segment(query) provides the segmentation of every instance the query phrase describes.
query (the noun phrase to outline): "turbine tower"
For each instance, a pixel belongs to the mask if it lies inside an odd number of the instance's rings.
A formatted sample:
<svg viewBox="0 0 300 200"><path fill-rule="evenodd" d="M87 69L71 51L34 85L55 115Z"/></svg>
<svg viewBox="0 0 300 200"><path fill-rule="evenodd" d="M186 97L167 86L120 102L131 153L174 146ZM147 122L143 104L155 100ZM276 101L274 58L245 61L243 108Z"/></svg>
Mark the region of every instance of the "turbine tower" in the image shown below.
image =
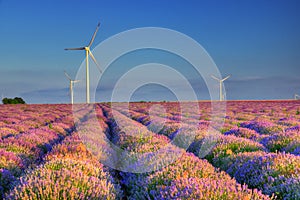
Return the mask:
<svg viewBox="0 0 300 200"><path fill-rule="evenodd" d="M73 87L74 83L76 83L80 81L81 80L72 80L72 79L66 72L65 70L64 72L65 76L69 79L70 83L69 87L70 91L71 104L75 103L74 102L73 97Z"/></svg>
<svg viewBox="0 0 300 200"><path fill-rule="evenodd" d="M83 47L75 48L67 48L64 50L85 50L86 58L86 103L90 103L90 98L89 81L89 56L90 56L98 68L101 74L102 72L102 71L94 56L90 50L90 48L93 43L97 33L100 26L100 24L99 22L94 33L88 45Z"/></svg>
<svg viewBox="0 0 300 200"><path fill-rule="evenodd" d="M225 98L224 99L225 95L223 95L223 90L222 86L224 81L228 79L231 75L228 76L222 79L220 79L212 75L211 76L212 78L218 81L219 81L219 86L220 84L219 88L220 86L220 101L223 101Z"/></svg>

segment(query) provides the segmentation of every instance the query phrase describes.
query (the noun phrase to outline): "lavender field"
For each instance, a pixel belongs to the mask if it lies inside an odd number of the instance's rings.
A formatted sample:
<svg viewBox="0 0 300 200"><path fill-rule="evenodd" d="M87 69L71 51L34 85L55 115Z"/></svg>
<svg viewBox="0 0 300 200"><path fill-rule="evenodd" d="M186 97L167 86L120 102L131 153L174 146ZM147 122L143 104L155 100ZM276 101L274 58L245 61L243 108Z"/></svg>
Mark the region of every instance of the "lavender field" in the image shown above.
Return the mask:
<svg viewBox="0 0 300 200"><path fill-rule="evenodd" d="M116 170L100 162L99 157L118 162L119 155L109 154L99 150L97 155L91 153L78 132L76 122L84 123L88 122L84 109L75 111L83 114L75 116L71 105L64 104L50 105L1 105L0 114L0 198L7 199L212 199L216 200L237 199L300 199L300 101L227 101L226 106L226 114L223 126L214 130L219 135L212 149L204 157L199 154L201 147L208 136L208 128L211 122L211 102L199 102L199 112L192 107L189 113L182 116L179 104L170 102L130 103L130 113L125 104L112 107L110 103L95 104L93 107L96 113L97 123L89 123L90 131L97 126L101 127L101 134L115 145L130 152L147 153L155 152L168 144L168 151L162 152L164 158L168 158L170 152L180 153L180 157L167 165L145 173L138 173ZM188 138L191 124L198 124L192 143L185 149L172 142L179 132ZM129 167L134 168L141 165L138 159L129 161ZM126 131L122 130L115 119L116 115L126 126ZM97 141L98 148L105 149L106 142ZM164 108L166 112L150 109L158 105ZM131 132L138 132L139 136L135 137ZM81 118L76 116L86 116Z"/></svg>

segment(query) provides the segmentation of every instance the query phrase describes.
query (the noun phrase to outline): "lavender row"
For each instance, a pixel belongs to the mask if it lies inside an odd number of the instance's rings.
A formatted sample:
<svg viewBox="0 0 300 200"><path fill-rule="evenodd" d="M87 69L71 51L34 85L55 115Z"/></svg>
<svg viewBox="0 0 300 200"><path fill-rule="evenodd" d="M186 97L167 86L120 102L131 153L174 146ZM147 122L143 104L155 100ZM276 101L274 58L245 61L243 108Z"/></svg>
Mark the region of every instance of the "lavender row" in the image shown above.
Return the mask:
<svg viewBox="0 0 300 200"><path fill-rule="evenodd" d="M12 186L12 184L16 181L18 177L22 175L25 170L33 167L41 161L44 155L51 150L52 146L63 139L67 135L73 130L74 126L73 122L71 118L67 116L61 119L64 123L59 122L53 123L52 127L46 126L36 129L29 129L26 133L20 134L14 137L10 137L0 140L0 159L1 157L0 168L1 171L0 176L0 197Z"/></svg>
<svg viewBox="0 0 300 200"><path fill-rule="evenodd" d="M71 107L64 105L55 105L51 107L49 106L43 106L35 105L33 110L29 105L16 105L10 106L6 105L2 105L2 115L0 121L0 138L4 138L17 135L20 133L23 133L31 129L37 128L48 125L53 125L50 123L54 123L60 120L71 114ZM51 109L51 113L47 112Z"/></svg>
<svg viewBox="0 0 300 200"><path fill-rule="evenodd" d="M28 172L21 178L19 183L15 187L6 197L8 199L109 199L121 199L123 195L120 186L111 175L108 168L99 163L98 159L90 153L82 142L78 134L74 133L73 135L66 137L62 143L55 146L51 152L45 157L43 164Z"/></svg>
<svg viewBox="0 0 300 200"><path fill-rule="evenodd" d="M164 136L158 136L139 123L132 120L116 111L112 112L107 106L103 108L110 122L111 132L114 142L124 149L139 153L149 152L149 150L155 151L169 145L168 152L165 152L165 158L167 159L172 151L181 155L179 158L157 170L144 173L140 173L120 172L121 180L125 187L125 194L128 194L128 199L203 199L238 199L242 198L251 199L270 199L266 196L262 195L259 191L247 189L247 186L239 184L225 173L216 171L214 167L206 161L198 158L191 153L187 153L183 150L173 145L169 144L169 139ZM117 126L120 124L127 123L126 130ZM133 164L129 167L134 167L139 166L139 159ZM135 133L137 129L140 130L139 135ZM156 137L160 138L160 141L156 141ZM142 139L139 137L142 133ZM118 121L114 121L117 117Z"/></svg>
<svg viewBox="0 0 300 200"><path fill-rule="evenodd" d="M297 155L299 155L300 146L299 125L294 125L298 123L296 121L288 123L283 121L286 119L280 119L279 122L281 124L276 124L272 122L264 117L265 118L258 118L251 120L247 122L237 123L234 120L229 123L231 124L225 123L222 133L223 131L225 135L234 135L238 137L246 138L254 141L259 142L265 146L269 150L267 151L275 152L279 151L284 152L288 152ZM156 132L157 127L162 127L160 133L167 135L168 137L173 136L176 131L179 130L179 125L183 123L173 120L164 121L165 119L158 116L159 112L151 119L145 112L143 108L143 113L138 113L134 111L129 111L132 118L148 126L148 127ZM199 120L200 128L205 128L209 123ZM292 104L289 109L295 112L294 104ZM120 110L122 113L126 113L124 108ZM266 103L264 103L264 107L266 110ZM240 105L235 103L234 105ZM156 114L152 112L151 114ZM193 124L195 122L192 120ZM274 103L270 104L273 105Z"/></svg>
<svg viewBox="0 0 300 200"><path fill-rule="evenodd" d="M251 187L261 189L266 194L271 195L276 194L281 199L294 199L299 198L299 177L295 176L299 170L299 157L283 153L284 154L273 154L277 155L283 168L291 168L294 170L287 170L286 173L293 177L285 178L282 177L287 175L277 170L272 171L271 175L268 175L270 171L264 170L263 171L264 165L258 166L259 170L257 171L253 170L248 173L248 178L241 175L249 165L254 167L248 163L252 163L254 158L261 159L265 156L269 156L268 151L278 151L289 152L299 155L299 139L300 135L298 126L291 128L287 128L285 132L280 132L280 130L274 130L275 124L258 121L255 122L257 123L251 122L247 124L253 125L246 128L235 128L226 133L226 136L221 135L218 139L215 146L209 154L205 158L209 160L213 165L227 172L241 183L246 183ZM195 142L190 146L189 150L195 153L195 155L199 155L199 151L203 141L203 140L207 135L205 128L197 134ZM132 118L135 118L149 127L149 124L157 124L156 127L161 126L161 121L160 117L152 117L152 121L147 121L144 113L137 113L131 112ZM171 137L175 135L168 132L173 127L170 121L164 125L171 128L164 128L157 132ZM264 177L262 181L254 180L254 174ZM286 162L288 156L293 162ZM233 135L246 137L244 138L236 137ZM253 184L253 181L259 182L259 184ZM272 132L274 133L271 135L265 135ZM175 128L178 122L174 122ZM247 162L241 162L241 158ZM143 120L139 120L141 116ZM259 140L261 144L257 142Z"/></svg>

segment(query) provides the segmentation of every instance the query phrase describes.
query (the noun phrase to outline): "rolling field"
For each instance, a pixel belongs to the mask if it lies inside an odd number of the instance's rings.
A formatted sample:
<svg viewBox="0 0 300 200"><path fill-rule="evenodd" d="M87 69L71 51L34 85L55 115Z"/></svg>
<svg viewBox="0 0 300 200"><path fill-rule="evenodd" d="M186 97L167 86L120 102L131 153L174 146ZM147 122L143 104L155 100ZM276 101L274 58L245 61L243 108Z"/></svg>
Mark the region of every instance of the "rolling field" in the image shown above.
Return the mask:
<svg viewBox="0 0 300 200"><path fill-rule="evenodd" d="M109 103L97 104L93 106L97 122L90 122L86 109L78 109L73 116L72 105L1 105L0 114L0 198L7 199L216 199L300 199L300 101L228 101L226 105L226 113L223 126L213 129L215 137L214 143L209 152L203 155L201 149L210 135L209 127L213 125L211 121L211 102L199 102L199 111L188 105L188 112L182 114L179 103L168 102L130 103L128 112L125 104L120 103L112 107ZM145 156L129 160L121 153L112 153L108 151L106 140L128 152L137 153ZM181 139L189 138L190 132L194 131L192 141L187 148L183 148L174 141L177 136ZM89 152L95 146L81 142L87 136L97 148L97 155ZM111 168L98 160L108 160L120 169ZM79 124L86 124L85 137L81 134L78 128ZM160 159L156 159L152 154L167 146L167 149L160 152ZM149 169L153 169L143 173L132 173L136 169ZM105 136L103 141L96 140L93 134ZM176 159L172 159L174 154L181 155ZM189 129L193 124L194 130ZM141 162L141 158L148 162ZM125 129L119 125L125 125Z"/></svg>

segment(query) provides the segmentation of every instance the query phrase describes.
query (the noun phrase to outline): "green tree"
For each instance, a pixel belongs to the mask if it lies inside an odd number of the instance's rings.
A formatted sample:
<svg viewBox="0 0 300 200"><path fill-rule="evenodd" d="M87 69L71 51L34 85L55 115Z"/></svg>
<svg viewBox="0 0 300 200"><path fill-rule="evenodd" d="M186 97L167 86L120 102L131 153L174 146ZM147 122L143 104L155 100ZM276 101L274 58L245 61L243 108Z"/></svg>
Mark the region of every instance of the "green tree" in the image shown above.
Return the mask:
<svg viewBox="0 0 300 200"><path fill-rule="evenodd" d="M3 104L25 104L25 102L22 98L18 97L13 98L15 99L9 98L3 98L2 101Z"/></svg>

